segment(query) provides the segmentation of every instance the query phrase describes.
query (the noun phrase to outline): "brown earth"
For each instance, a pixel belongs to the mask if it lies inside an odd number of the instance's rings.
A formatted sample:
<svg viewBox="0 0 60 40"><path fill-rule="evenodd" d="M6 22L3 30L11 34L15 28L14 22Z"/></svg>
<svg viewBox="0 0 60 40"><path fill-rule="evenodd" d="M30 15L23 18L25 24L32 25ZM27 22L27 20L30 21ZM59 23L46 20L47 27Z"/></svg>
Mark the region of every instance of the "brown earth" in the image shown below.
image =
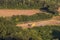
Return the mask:
<svg viewBox="0 0 60 40"><path fill-rule="evenodd" d="M29 24L33 25L34 23L34 26L39 26L51 25L60 25L60 21L56 20L52 20L51 18L51 20L39 21L35 22L31 22L20 24L15 25L20 27L21 26L23 28L32 28L33 26L29 26L28 24Z"/></svg>
<svg viewBox="0 0 60 40"><path fill-rule="evenodd" d="M17 10L9 9L11 10L7 9L0 9L0 16L4 16L2 17L7 16L5 17L9 16L7 17L11 16L16 15L32 15L36 13L39 13L41 11L37 10L32 9L34 10Z"/></svg>
<svg viewBox="0 0 60 40"><path fill-rule="evenodd" d="M57 17L53 17L54 20L60 20L60 16L55 16Z"/></svg>
<svg viewBox="0 0 60 40"><path fill-rule="evenodd" d="M60 13L60 6L57 11Z"/></svg>

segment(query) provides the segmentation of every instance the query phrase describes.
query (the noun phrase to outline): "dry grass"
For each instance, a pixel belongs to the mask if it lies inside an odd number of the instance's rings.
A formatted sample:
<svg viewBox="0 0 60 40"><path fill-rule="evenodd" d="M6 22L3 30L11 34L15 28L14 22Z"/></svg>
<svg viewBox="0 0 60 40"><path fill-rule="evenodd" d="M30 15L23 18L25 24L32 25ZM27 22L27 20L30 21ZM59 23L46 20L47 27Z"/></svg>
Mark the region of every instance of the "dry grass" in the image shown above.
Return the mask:
<svg viewBox="0 0 60 40"><path fill-rule="evenodd" d="M55 16L57 17L53 17L53 19L58 20L60 20L60 16Z"/></svg>

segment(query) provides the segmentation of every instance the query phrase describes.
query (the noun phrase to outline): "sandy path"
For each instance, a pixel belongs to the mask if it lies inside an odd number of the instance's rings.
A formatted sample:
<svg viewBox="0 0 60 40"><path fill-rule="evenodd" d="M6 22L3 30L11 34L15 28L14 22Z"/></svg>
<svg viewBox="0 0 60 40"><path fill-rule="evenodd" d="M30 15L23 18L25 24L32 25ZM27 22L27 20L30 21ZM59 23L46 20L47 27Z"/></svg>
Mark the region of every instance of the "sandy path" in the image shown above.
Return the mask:
<svg viewBox="0 0 60 40"><path fill-rule="evenodd" d="M35 24L35 26L40 26L51 25L60 25L60 21L54 20L45 20L47 21L42 21L34 22L30 22L21 24L17 24L17 26L21 26L23 28L29 28L28 24ZM31 27L32 27L32 26L31 25Z"/></svg>
<svg viewBox="0 0 60 40"><path fill-rule="evenodd" d="M36 13L38 13L41 11L37 10L33 10L35 9L31 10L17 10L9 9L11 10L7 9L0 9L0 16L8 16L19 15L32 15Z"/></svg>

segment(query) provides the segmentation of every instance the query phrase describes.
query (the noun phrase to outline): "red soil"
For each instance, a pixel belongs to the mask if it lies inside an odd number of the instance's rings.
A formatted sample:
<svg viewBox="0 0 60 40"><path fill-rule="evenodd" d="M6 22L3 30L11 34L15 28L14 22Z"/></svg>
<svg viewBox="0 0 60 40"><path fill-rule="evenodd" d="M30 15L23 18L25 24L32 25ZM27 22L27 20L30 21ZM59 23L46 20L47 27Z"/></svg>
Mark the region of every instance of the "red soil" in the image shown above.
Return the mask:
<svg viewBox="0 0 60 40"><path fill-rule="evenodd" d="M0 16L8 16L19 15L33 15L33 14L41 12L38 10L13 10L9 9L11 10L7 9L0 9Z"/></svg>

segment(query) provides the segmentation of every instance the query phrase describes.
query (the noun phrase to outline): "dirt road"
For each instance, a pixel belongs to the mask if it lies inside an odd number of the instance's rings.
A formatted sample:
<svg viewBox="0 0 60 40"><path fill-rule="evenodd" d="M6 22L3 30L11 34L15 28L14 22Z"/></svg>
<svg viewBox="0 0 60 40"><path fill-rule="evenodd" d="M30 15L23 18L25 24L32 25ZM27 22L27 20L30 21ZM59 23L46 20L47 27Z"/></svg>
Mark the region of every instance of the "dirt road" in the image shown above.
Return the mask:
<svg viewBox="0 0 60 40"><path fill-rule="evenodd" d="M17 24L17 26L21 26L23 28L30 28L28 27L32 28L33 26L28 26L28 24L33 24L31 25L36 24L34 26L40 26L51 25L60 25L60 21L56 20L46 20L44 21L33 22L30 22L21 24Z"/></svg>
<svg viewBox="0 0 60 40"><path fill-rule="evenodd" d="M17 10L9 9L11 10L7 9L0 9L0 16L4 16L8 17L6 16L10 17L8 16L19 15L32 15L36 13L39 13L40 11L38 9L34 10L35 9L31 10Z"/></svg>

